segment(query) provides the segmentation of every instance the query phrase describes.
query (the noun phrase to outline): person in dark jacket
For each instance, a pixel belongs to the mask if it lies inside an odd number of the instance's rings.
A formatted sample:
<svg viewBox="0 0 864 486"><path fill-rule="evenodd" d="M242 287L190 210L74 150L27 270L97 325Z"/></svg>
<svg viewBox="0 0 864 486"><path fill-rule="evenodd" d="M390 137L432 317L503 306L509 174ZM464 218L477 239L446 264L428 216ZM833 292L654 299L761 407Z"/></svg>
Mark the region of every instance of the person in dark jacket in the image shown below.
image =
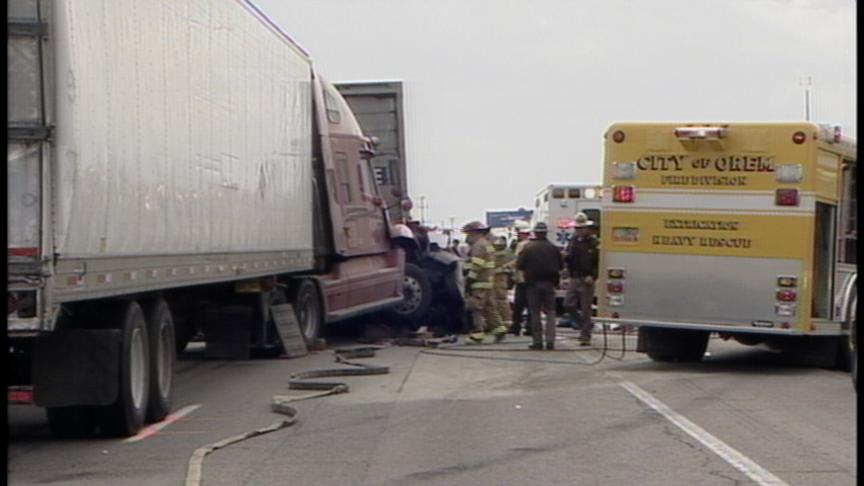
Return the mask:
<svg viewBox="0 0 864 486"><path fill-rule="evenodd" d="M575 232L573 237L568 244L565 253L565 261L569 277L569 283L564 302L564 307L575 319L574 327L580 330L580 345L585 346L590 345L593 326L592 312L595 284L598 274L598 239L590 232L594 222L587 218L586 214L581 212L576 215L574 223Z"/></svg>
<svg viewBox="0 0 864 486"><path fill-rule="evenodd" d="M540 313L542 309L546 314L546 325L545 329L546 349L550 350L554 349L556 327L555 316L555 288L558 283L563 265L560 249L547 239L548 227L544 222L538 222L534 228L534 239L524 247L517 257L516 269L522 271L525 279L529 319L533 342L529 348L536 350L543 349L543 337L544 333L540 321Z"/></svg>

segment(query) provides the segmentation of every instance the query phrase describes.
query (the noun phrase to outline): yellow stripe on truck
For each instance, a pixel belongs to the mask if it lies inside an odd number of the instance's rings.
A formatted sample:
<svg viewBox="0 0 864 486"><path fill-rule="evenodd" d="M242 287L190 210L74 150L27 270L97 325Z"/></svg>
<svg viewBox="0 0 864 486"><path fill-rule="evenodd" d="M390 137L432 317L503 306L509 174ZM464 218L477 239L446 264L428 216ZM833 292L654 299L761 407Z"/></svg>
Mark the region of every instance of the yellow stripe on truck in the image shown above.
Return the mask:
<svg viewBox="0 0 864 486"><path fill-rule="evenodd" d="M800 259L805 260L809 258L810 238L803 236L812 234L813 217L804 215L754 215L721 213L643 212L606 211L602 231L602 240L607 251L755 257Z"/></svg>

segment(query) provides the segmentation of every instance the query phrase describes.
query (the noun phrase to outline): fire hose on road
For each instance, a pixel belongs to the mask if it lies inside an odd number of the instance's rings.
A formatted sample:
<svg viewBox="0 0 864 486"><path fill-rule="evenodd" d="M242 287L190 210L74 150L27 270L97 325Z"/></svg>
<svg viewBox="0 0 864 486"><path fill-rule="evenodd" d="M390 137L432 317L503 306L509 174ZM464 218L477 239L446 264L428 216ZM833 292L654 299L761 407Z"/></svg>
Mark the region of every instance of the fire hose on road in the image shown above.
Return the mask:
<svg viewBox="0 0 864 486"><path fill-rule="evenodd" d="M273 411L288 416L288 420L280 420L269 426L203 446L195 450L187 466L186 486L199 486L203 479L203 462L205 457L214 451L244 440L285 428L296 423L297 410L288 403L347 392L350 388L346 383L329 381L310 381L316 378L328 378L342 376L361 376L386 374L390 372L389 367L352 362L350 359L374 357L378 347L361 347L334 351L336 362L351 366L350 368L320 369L306 371L294 374L289 381L287 388L297 390L316 390L320 392L297 396L274 395L272 399L271 407Z"/></svg>
<svg viewBox="0 0 864 486"><path fill-rule="evenodd" d="M214 451L244 440L278 430L293 425L297 420L297 410L289 403L331 395L346 393L350 390L346 383L335 381L317 381L318 378L330 378L342 376L362 376L387 374L391 369L387 366L372 365L348 361L353 359L374 357L376 352L382 347L359 347L334 350L335 361L348 367L329 369L315 369L292 374L287 387L294 390L313 390L318 392L296 396L276 395L272 397L271 408L274 412L289 416L288 420L280 420L269 426L203 446L194 451L187 468L186 486L200 486L203 479L203 462L205 457ZM621 360L626 352L625 333L621 333L621 355L617 357L607 355L608 345L606 326L603 325L603 342L598 359L590 362L581 362L522 357L493 356L487 353L525 351L535 353L543 353L521 348L510 348L501 344L489 346L470 344L458 344L456 336L440 339L398 338L391 340L392 345L419 347L425 348L419 353L440 356L481 359L536 362L555 364L594 365L606 358ZM596 347L582 349L561 349L554 352L597 351ZM525 344L521 340L512 343Z"/></svg>

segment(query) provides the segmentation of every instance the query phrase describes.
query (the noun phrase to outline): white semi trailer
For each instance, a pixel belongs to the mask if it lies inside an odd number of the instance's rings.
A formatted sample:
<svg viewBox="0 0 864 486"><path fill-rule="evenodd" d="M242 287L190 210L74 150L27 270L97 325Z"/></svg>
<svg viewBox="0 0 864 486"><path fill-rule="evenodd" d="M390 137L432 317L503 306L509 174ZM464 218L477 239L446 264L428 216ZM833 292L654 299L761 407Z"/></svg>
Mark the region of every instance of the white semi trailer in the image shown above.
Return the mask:
<svg viewBox="0 0 864 486"><path fill-rule="evenodd" d="M389 218L369 163L373 149L341 95L315 72L308 54L248 0L9 0L8 5L8 274L9 402L45 406L52 431L59 436L81 436L97 430L114 435L133 435L145 422L163 419L172 408L174 355L196 332L203 332L209 349L271 349L280 345L269 304L293 303L304 338L313 340L326 323L394 307L403 301L404 254L391 236Z"/></svg>

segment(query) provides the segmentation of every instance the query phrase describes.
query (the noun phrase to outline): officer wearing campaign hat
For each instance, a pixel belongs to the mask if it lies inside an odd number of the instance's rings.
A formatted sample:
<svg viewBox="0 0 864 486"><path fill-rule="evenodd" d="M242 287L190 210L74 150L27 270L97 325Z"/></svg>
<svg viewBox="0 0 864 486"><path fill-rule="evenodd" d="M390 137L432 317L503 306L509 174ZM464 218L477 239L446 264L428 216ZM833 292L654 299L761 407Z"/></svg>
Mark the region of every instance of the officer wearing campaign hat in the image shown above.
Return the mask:
<svg viewBox="0 0 864 486"><path fill-rule="evenodd" d="M574 327L580 331L580 344L584 346L590 345L593 326L592 315L592 306L594 297L595 283L598 275L599 243L595 235L591 234L590 229L594 224L584 212L579 212L574 219L575 234L568 244L565 251L565 263L570 278L564 301L564 307L575 319Z"/></svg>
<svg viewBox="0 0 864 486"><path fill-rule="evenodd" d="M545 346L548 351L554 349L556 325L555 318L555 288L558 283L562 266L561 253L557 246L547 239L548 227L545 222L537 222L534 227L534 239L524 247L517 257L516 269L524 272L530 326L533 342L529 347L534 350L543 349L543 339L545 335ZM541 329L540 320L540 314L541 310L547 314L545 332Z"/></svg>

